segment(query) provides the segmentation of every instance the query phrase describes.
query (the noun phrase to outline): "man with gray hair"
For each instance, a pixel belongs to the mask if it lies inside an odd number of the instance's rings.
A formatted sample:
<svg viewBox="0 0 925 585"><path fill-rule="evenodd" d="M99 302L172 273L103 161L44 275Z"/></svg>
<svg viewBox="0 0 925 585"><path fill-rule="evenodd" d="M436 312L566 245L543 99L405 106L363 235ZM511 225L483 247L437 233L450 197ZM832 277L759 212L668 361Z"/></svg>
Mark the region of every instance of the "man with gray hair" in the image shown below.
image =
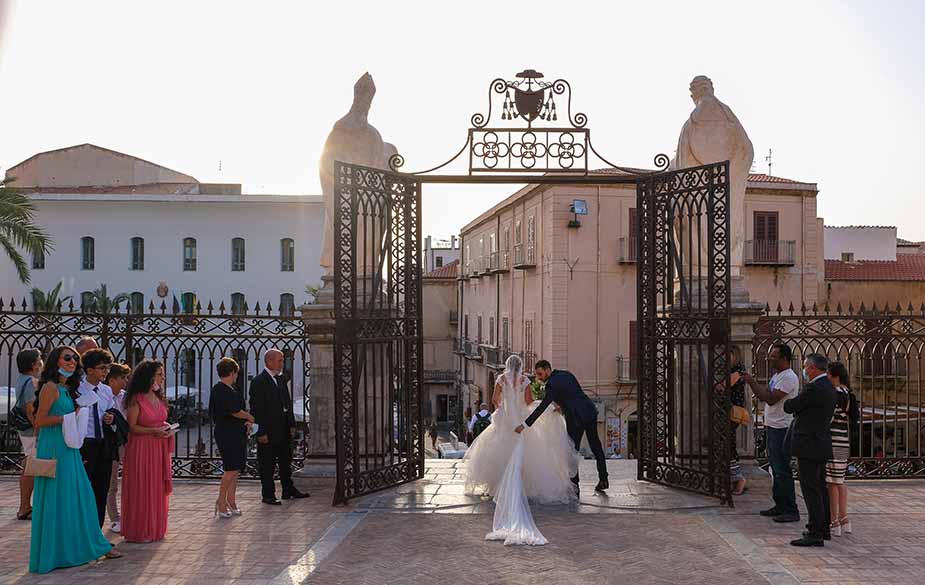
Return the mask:
<svg viewBox="0 0 925 585"><path fill-rule="evenodd" d="M837 397L836 391L826 373L828 362L825 356L813 352L805 358L803 370L804 385L799 395L784 402L784 411L795 416L791 427L792 441L792 454L798 458L800 482L809 517L808 529L801 538L791 541L791 545L803 547L824 547L824 540L831 540L831 522L828 495L825 483L825 469L826 461L833 458L830 425L835 410Z"/></svg>
<svg viewBox="0 0 925 585"><path fill-rule="evenodd" d="M282 505L275 495L274 471L278 467L283 499L302 498L310 496L301 492L294 486L291 474L291 439L294 435L295 427L295 420L292 408L292 400L286 381L282 375L284 364L284 353L275 348L267 351L264 356L265 369L254 378L250 387L250 412L254 417L257 428L258 456L258 464L262 487L262 502L269 505Z"/></svg>
<svg viewBox="0 0 925 585"><path fill-rule="evenodd" d="M88 351L93 349L97 349L99 346L95 339L89 336L84 336L80 338L75 347L76 351L81 356Z"/></svg>

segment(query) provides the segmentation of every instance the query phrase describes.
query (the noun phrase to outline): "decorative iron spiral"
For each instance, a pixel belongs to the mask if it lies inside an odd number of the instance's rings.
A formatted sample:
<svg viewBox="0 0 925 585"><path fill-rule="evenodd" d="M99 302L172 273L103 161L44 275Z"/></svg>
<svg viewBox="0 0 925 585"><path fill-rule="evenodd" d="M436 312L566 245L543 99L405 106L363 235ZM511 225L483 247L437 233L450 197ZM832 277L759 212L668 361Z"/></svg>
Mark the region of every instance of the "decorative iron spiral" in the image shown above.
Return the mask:
<svg viewBox="0 0 925 585"><path fill-rule="evenodd" d="M568 94L567 111L570 121L574 128L584 128L589 120L585 114L580 112L572 116L571 101L572 91L569 83L563 79L557 79L551 86L553 92L558 95L563 95L568 89Z"/></svg>
<svg viewBox="0 0 925 585"><path fill-rule="evenodd" d="M488 104L489 107L487 116L480 113L474 113L470 120L472 126L477 129L484 128L491 119L492 107L492 92L502 94L506 91L508 86L506 81L501 78L497 78L490 83L489 91Z"/></svg>
<svg viewBox="0 0 925 585"><path fill-rule="evenodd" d="M663 171L667 169L670 163L670 159L667 155L663 153L658 153L654 158L654 164L657 171Z"/></svg>
<svg viewBox="0 0 925 585"><path fill-rule="evenodd" d="M391 170L396 172L404 165L405 161L404 157L397 153L390 156L388 163Z"/></svg>

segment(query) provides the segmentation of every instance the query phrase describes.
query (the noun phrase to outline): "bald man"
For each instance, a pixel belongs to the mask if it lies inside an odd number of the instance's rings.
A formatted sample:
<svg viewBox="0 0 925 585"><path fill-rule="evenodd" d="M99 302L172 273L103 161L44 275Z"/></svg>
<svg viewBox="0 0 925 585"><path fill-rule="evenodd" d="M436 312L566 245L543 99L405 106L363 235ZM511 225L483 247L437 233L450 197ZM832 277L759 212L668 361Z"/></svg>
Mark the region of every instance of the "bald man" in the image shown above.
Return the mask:
<svg viewBox="0 0 925 585"><path fill-rule="evenodd" d="M91 349L96 349L99 347L97 342L93 337L85 336L78 341L75 347L77 354L81 356Z"/></svg>
<svg viewBox="0 0 925 585"><path fill-rule="evenodd" d="M275 494L274 472L278 466L283 499L302 498L310 496L295 488L291 476L291 448L290 439L294 435L295 421L292 409L292 400L285 380L282 375L285 355L275 348L267 351L264 357L265 369L251 381L250 392L250 412L254 417L257 425L258 463L262 486L262 502L269 505L281 505Z"/></svg>

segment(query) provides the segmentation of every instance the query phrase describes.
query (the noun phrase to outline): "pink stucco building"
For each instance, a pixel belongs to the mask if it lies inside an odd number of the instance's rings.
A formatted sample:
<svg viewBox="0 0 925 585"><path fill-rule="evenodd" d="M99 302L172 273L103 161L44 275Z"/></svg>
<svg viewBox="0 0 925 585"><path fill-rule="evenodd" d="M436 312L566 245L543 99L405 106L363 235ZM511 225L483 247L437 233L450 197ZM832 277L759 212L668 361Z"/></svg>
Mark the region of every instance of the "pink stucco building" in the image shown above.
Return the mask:
<svg viewBox="0 0 925 585"><path fill-rule="evenodd" d="M586 392L598 402L600 433L607 451L631 457L636 409L636 187L528 185L473 220L461 230L462 259L458 281L459 316L457 349L463 405L470 406L489 393L508 353L522 354L528 367L541 358L576 375ZM749 176L746 198L745 284L753 302L811 304L819 299L823 273L822 220L816 216L817 185L754 173ZM575 216L572 211L577 199L585 203L588 214Z"/></svg>

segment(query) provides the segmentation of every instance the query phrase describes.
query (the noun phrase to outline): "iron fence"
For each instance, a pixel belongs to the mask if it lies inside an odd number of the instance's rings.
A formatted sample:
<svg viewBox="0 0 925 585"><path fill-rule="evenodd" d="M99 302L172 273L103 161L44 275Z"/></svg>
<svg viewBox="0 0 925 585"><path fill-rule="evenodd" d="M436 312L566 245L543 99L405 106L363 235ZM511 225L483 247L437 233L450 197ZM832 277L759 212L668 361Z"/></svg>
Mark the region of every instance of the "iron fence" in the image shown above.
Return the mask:
<svg viewBox="0 0 925 585"><path fill-rule="evenodd" d="M846 311L839 305L833 312L829 307L794 310L792 306L785 312L779 305L773 313L769 308L756 324L752 352L757 378L767 380L770 373L768 354L775 343L786 343L794 350L793 366L798 372L805 355L816 352L844 363L850 374L850 385L859 402L860 418L850 427L851 456L848 469L850 478L875 478L925 477L925 424L923 387L925 383L925 304L917 310L910 305L905 310L898 306L881 310L874 306L868 310L863 304L857 311L851 305ZM755 457L765 459L762 412L756 408Z"/></svg>
<svg viewBox="0 0 925 585"><path fill-rule="evenodd" d="M116 360L132 366L146 358L156 358L164 363L170 422L180 423L173 461L173 472L176 477L206 477L222 475L221 457L215 442L208 407L211 387L219 381L214 367L222 357L233 357L240 367L237 385L249 402L250 380L262 371L264 352L274 347L285 354L284 376L289 380L293 411L299 428L294 443L293 468L302 467L308 437L310 370L310 354L307 332L300 317L287 311L283 315L273 311L268 303L264 310L258 305L239 314L226 314L222 304L216 312L210 302L204 311L198 304L187 313L167 313L166 302L157 311L152 302L145 313L115 311L107 314L61 306L54 312L28 311L24 300L20 308L0 302L0 474L20 473L22 455L17 433L9 424L9 411L15 403L16 353L27 348L39 348L45 356L57 345L75 345L82 336L93 336L100 346L110 351ZM250 444L245 476L257 477L256 444Z"/></svg>

